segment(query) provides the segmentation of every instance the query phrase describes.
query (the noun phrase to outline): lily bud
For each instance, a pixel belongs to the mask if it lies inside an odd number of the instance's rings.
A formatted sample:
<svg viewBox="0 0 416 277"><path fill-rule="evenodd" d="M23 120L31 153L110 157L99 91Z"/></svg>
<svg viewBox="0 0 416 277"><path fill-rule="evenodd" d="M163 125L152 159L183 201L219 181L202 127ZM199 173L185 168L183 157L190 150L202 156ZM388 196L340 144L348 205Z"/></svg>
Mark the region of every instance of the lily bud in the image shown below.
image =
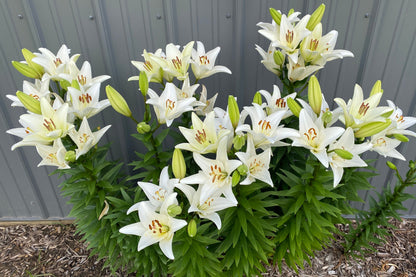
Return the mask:
<svg viewBox="0 0 416 277"><path fill-rule="evenodd" d="M145 122L140 122L139 124L138 122L136 129L139 134L143 134L147 133L151 130L151 126L149 125Z"/></svg>
<svg viewBox="0 0 416 277"><path fill-rule="evenodd" d="M109 100L114 110L123 115L127 117L131 117L132 113L127 103L120 93L117 92L114 88L109 85L106 86L106 91L107 97Z"/></svg>
<svg viewBox="0 0 416 277"><path fill-rule="evenodd" d="M22 92L22 91L18 91L17 90L16 95L20 101L24 106L26 109L36 114L42 114L41 110L40 101L29 95Z"/></svg>
<svg viewBox="0 0 416 277"><path fill-rule="evenodd" d="M180 149L176 148L175 149L173 153L172 164L172 170L175 177L175 178L179 179L183 179L185 177L186 173L186 165L183 154L182 153Z"/></svg>
<svg viewBox="0 0 416 277"><path fill-rule="evenodd" d="M262 98L260 93L258 92L256 92L253 98L252 104L253 103L257 103L255 104L261 105L262 103Z"/></svg>
<svg viewBox="0 0 416 277"><path fill-rule="evenodd" d="M379 79L373 86L373 87L370 93L370 97L375 94L378 93L383 93L383 89L381 87L381 82Z"/></svg>
<svg viewBox="0 0 416 277"><path fill-rule="evenodd" d="M42 75L41 75L34 69L28 65L20 62L14 61L12 61L12 65L23 75L30 78L37 79L41 79Z"/></svg>
<svg viewBox="0 0 416 277"><path fill-rule="evenodd" d="M248 168L247 166L243 164L244 165L240 165L237 169L238 173L243 176L246 176L248 172Z"/></svg>
<svg viewBox="0 0 416 277"><path fill-rule="evenodd" d="M389 119L385 121L387 122L372 122L365 125L355 132L354 135L357 138L363 138L371 136L380 132L387 128L391 124L391 120Z"/></svg>
<svg viewBox="0 0 416 277"><path fill-rule="evenodd" d="M278 25L280 25L281 19L282 14L278 11L273 8L270 8L269 11L273 19L277 24Z"/></svg>
<svg viewBox="0 0 416 277"><path fill-rule="evenodd" d="M313 31L317 24L320 23L321 20L323 16L325 9L325 5L323 4L321 4L312 14L307 24L306 28L311 31Z"/></svg>
<svg viewBox="0 0 416 277"><path fill-rule="evenodd" d="M76 155L75 151L74 151L70 150L72 151L67 151L65 154L65 161L70 162L74 162L76 159Z"/></svg>
<svg viewBox="0 0 416 277"><path fill-rule="evenodd" d="M388 167L392 169L393 170L397 170L396 164L395 166L392 162L388 161L386 163Z"/></svg>
<svg viewBox="0 0 416 277"><path fill-rule="evenodd" d="M409 140L409 138L401 134L393 134L394 138L402 142L408 142Z"/></svg>
<svg viewBox="0 0 416 277"><path fill-rule="evenodd" d="M177 215L181 214L182 210L183 209L179 206L175 204L171 204L173 205L168 206L167 210L168 214L172 217L176 217Z"/></svg>
<svg viewBox="0 0 416 277"><path fill-rule="evenodd" d="M320 86L318 81L316 77L312 76L309 81L308 88L308 100L311 107L315 113L315 114L319 115L321 111L322 101L322 94Z"/></svg>
<svg viewBox="0 0 416 277"><path fill-rule="evenodd" d="M71 87L76 88L74 89L80 90L80 88L79 84L77 80L73 80L71 84Z"/></svg>
<svg viewBox="0 0 416 277"><path fill-rule="evenodd" d="M288 97L286 101L289 108L293 114L297 117L299 117L300 111L302 110L301 106L297 103L297 101L292 98Z"/></svg>
<svg viewBox="0 0 416 277"><path fill-rule="evenodd" d="M234 129L237 127L240 119L240 114L237 102L236 101L235 97L230 95L228 98L228 111L231 122Z"/></svg>
<svg viewBox="0 0 416 277"><path fill-rule="evenodd" d="M187 228L189 237L194 237L196 235L197 231L197 225L195 220L193 219L192 218L188 224L188 227Z"/></svg>
<svg viewBox="0 0 416 277"><path fill-rule="evenodd" d="M290 9L287 15L288 16L289 16L294 13L294 9L292 9L294 8Z"/></svg>
<svg viewBox="0 0 416 277"><path fill-rule="evenodd" d="M239 183L240 179L241 178L239 173L237 172L239 171L234 171L232 175L232 185L233 187L237 185Z"/></svg>
<svg viewBox="0 0 416 277"><path fill-rule="evenodd" d="M331 122L333 117L333 113L329 111L327 111L322 115L322 119L325 125Z"/></svg>
<svg viewBox="0 0 416 277"><path fill-rule="evenodd" d="M44 68L40 65L36 63L32 62L32 59L37 56L36 55L32 53L32 52L25 48L23 48L22 51L22 53L28 65L32 68L41 76L44 74Z"/></svg>
<svg viewBox="0 0 416 277"><path fill-rule="evenodd" d="M391 110L380 115L383 117L387 118L391 116L393 114L394 110L392 108Z"/></svg>
<svg viewBox="0 0 416 277"><path fill-rule="evenodd" d="M143 71L141 71L139 77L139 87L141 92L143 96L146 96L148 91L149 85L148 79L146 73Z"/></svg>
<svg viewBox="0 0 416 277"><path fill-rule="evenodd" d="M235 150L239 151L245 144L246 139L244 135L236 135L233 139L233 146Z"/></svg>
<svg viewBox="0 0 416 277"><path fill-rule="evenodd" d="M285 62L285 58L284 54L280 51L278 51L276 50L273 54L274 61L276 64L276 65L280 66Z"/></svg>
<svg viewBox="0 0 416 277"><path fill-rule="evenodd" d="M409 162L409 166L411 169L415 168L415 162L411 160Z"/></svg>
<svg viewBox="0 0 416 277"><path fill-rule="evenodd" d="M340 157L347 160L351 160L353 158L353 154L346 150L342 149L335 149L334 152Z"/></svg>
<svg viewBox="0 0 416 277"><path fill-rule="evenodd" d="M59 83L62 89L67 90L69 86L70 88L71 84L72 83L68 83L70 82L66 80L60 80L60 81Z"/></svg>

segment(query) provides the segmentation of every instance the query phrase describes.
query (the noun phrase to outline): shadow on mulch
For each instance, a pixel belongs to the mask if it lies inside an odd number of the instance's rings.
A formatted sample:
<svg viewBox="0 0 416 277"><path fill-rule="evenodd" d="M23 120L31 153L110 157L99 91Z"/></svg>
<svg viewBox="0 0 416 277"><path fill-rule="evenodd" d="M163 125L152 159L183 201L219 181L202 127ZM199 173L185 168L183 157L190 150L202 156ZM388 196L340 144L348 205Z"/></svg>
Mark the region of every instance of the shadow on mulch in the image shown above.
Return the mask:
<svg viewBox="0 0 416 277"><path fill-rule="evenodd" d="M103 261L97 261L95 257L88 258L90 251L86 249L86 244L82 242L80 235L74 235L76 228L72 225L18 225L0 227L0 276L80 276L84 277L93 276L113 276L108 269L102 269ZM389 276L411 277L416 275L416 221L404 219L402 222L392 221L397 228L392 234L387 244L377 247L377 252L360 261L346 261L342 259L342 252L341 241L337 241L332 246L317 253L312 260L312 266L307 265L297 274L293 271L285 267L280 274L277 268L270 268L262 276L283 276L287 277L298 276L376 276L380 277ZM117 272L115 276L127 276L122 272Z"/></svg>

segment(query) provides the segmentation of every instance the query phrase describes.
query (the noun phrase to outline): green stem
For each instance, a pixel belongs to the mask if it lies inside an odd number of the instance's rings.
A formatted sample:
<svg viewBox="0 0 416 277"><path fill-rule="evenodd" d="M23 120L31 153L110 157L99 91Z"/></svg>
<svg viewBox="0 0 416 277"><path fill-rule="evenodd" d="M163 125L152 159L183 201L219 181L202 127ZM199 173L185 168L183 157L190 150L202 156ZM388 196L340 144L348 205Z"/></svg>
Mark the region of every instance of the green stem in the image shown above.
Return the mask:
<svg viewBox="0 0 416 277"><path fill-rule="evenodd" d="M158 165L161 165L160 159L158 151L158 146L157 148L156 142L154 138L154 134L156 131L161 125L159 122L158 124L151 132L150 141L153 147L153 149L155 152L155 157Z"/></svg>

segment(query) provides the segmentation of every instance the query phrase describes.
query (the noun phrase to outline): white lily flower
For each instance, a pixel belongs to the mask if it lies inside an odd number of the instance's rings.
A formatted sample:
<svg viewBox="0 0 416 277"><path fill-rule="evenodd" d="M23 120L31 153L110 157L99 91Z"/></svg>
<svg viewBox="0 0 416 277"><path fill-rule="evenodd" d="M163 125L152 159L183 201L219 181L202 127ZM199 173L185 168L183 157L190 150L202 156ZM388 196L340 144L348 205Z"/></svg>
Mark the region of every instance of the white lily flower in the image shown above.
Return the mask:
<svg viewBox="0 0 416 277"><path fill-rule="evenodd" d="M388 105L389 107L393 109L393 113L390 117L392 123L386 130L386 135L393 135L395 134L408 135L416 137L416 133L412 131L406 129L416 124L416 118L414 117L404 117L403 114L402 110L395 105L392 101L388 100L387 99Z"/></svg>
<svg viewBox="0 0 416 277"><path fill-rule="evenodd" d="M272 42L272 43L276 41L280 40L280 25L276 25L278 24L273 20L272 19L272 23L268 23L260 22L256 25L264 29L257 31L261 34ZM289 23L293 24L301 20L297 17L302 13L298 12L295 12L286 18L288 19ZM280 12L281 13L279 9L278 12Z"/></svg>
<svg viewBox="0 0 416 277"><path fill-rule="evenodd" d="M160 65L156 62L154 57L163 58L165 58L165 54L163 53L162 49L158 49L154 53L150 53L145 50L143 50L143 52L142 57L143 55L145 61L143 62L135 61L131 61L131 62L139 71L143 71L145 72L149 82L163 83L163 70ZM128 79L128 81L136 80L139 81L139 76L133 76Z"/></svg>
<svg viewBox="0 0 416 277"><path fill-rule="evenodd" d="M81 119L85 117L89 118L95 115L100 112L107 107L111 105L109 100L107 99L99 101L100 89L101 83L95 83L85 91L82 87L80 90L72 87L68 87L68 97L72 104L71 111L75 116Z"/></svg>
<svg viewBox="0 0 416 277"><path fill-rule="evenodd" d="M326 147L333 142L344 133L344 129L340 127L331 127L325 128L321 116L314 121L305 109L302 109L299 116L299 132L300 136L293 139L292 145L295 146L303 147L310 150L313 155L327 168L329 164L329 160Z"/></svg>
<svg viewBox="0 0 416 277"><path fill-rule="evenodd" d="M377 107L382 97L382 93L376 93L366 99L363 99L363 92L361 87L356 83L354 90L354 94L352 100L350 99L347 105L344 100L340 98L335 98L334 101L342 108L344 113L340 116L340 120L348 127L352 127L354 131L360 127L368 123L376 121L385 121L386 119L383 115L388 113L392 111L392 107L381 106L383 107Z"/></svg>
<svg viewBox="0 0 416 277"><path fill-rule="evenodd" d="M242 185L248 185L252 183L257 179L266 183L273 187L273 182L271 178L269 170L270 160L272 153L270 148L268 148L260 154L257 154L254 145L253 140L251 135L247 135L247 147L246 152L237 152L236 155L248 169L246 179L239 183Z"/></svg>
<svg viewBox="0 0 416 277"><path fill-rule="evenodd" d="M68 73L63 73L59 75L62 78L66 80L71 84L73 80L77 80L78 83L80 87L86 90L95 84L101 83L110 78L112 78L111 77L107 75L103 75L92 78L92 74L91 67L90 63L87 61L85 61L80 69L76 66L75 62L70 61L68 64Z"/></svg>
<svg viewBox="0 0 416 277"><path fill-rule="evenodd" d="M76 54L70 57L69 58L70 51L66 45L62 45L57 54L54 54L49 50L45 48L39 48L41 54L35 53L36 57L32 59L32 62L36 63L44 67L45 72L49 74L52 80L56 80L57 81L61 80L60 74L69 74L68 64L71 62L75 63L80 55Z"/></svg>
<svg viewBox="0 0 416 277"><path fill-rule="evenodd" d="M68 104L66 103L62 105L56 110L52 107L46 98L41 98L40 102L42 114L41 115L35 114L24 114L20 116L19 123L25 128L16 128L8 130L7 133L18 136L24 139L12 146L12 150L18 147L25 146L32 146L40 144L49 144L58 138L65 137L70 129L71 129L75 126L67 122L68 112Z"/></svg>
<svg viewBox="0 0 416 277"><path fill-rule="evenodd" d="M171 43L166 46L166 58L154 56L152 58L162 67L163 71L163 76L168 82L172 82L174 77L180 80L185 80L188 76L188 69L191 62L191 55L193 47L194 41L191 41L185 46L182 52L180 52L179 47Z"/></svg>
<svg viewBox="0 0 416 277"><path fill-rule="evenodd" d="M329 146L328 151L329 163L332 169L334 177L333 184L334 188L338 185L342 178L344 170L343 168L350 167L363 167L367 166L366 162L361 159L359 155L364 152L371 149L372 145L368 142L361 144L356 145L355 142L354 132L353 132L352 128L347 128L342 136L335 142ZM332 150L339 149L346 150L354 156L350 159L345 159L341 157Z"/></svg>
<svg viewBox="0 0 416 277"><path fill-rule="evenodd" d="M44 74L42 77L42 80L36 79L34 84L24 80L23 83L23 88L22 92L38 100L39 100L43 97L46 97L49 101L49 97L51 93L49 90L49 83L50 79L48 74ZM21 102L16 95L7 95L5 96L14 102L10 106L15 106L24 107L24 106Z"/></svg>
<svg viewBox="0 0 416 277"><path fill-rule="evenodd" d="M320 117L324 117L326 113L330 113L331 120L327 122L328 121L323 122L325 127L329 127L333 125L333 124L337 122L342 113L342 109L338 107L335 110L331 111L328 104L325 99L324 95L322 95L322 99L321 110L319 116ZM297 100L302 106L312 119L315 120L318 118L318 115L314 112L312 108L308 103L303 100L299 98L297 98Z"/></svg>
<svg viewBox="0 0 416 277"><path fill-rule="evenodd" d="M305 62L303 58L300 55L297 59L297 62L295 62L291 59L289 59L288 70L288 77L291 82L300 81L308 77L320 69L324 67L323 66L315 65L311 65L305 66Z"/></svg>
<svg viewBox="0 0 416 277"><path fill-rule="evenodd" d="M153 207L155 211L159 211L162 205L168 197L168 196L172 194L175 186L179 183L179 179L170 179L168 172L168 165L162 169L159 180L159 186L152 183L146 182L139 182L137 183L143 191L149 200L149 204ZM126 214L128 214L139 209L141 201L130 207ZM177 200L176 202L172 204L177 204Z"/></svg>
<svg viewBox="0 0 416 277"><path fill-rule="evenodd" d="M205 195L205 197L201 198L202 187L200 186L195 192L195 189L188 185L182 184L178 184L176 187L182 191L186 196L190 204L190 207L187 213L196 212L200 218L205 218L213 222L220 231L222 224L221 219L217 212L237 205L238 204L226 198L222 197L218 193L213 195Z"/></svg>
<svg viewBox="0 0 416 277"><path fill-rule="evenodd" d="M181 100L193 97L195 93L195 92L199 86L199 84L195 84L191 86L190 83L189 78L187 78L183 81L182 88L180 89L175 86L175 88L177 95L177 99L180 100ZM202 103L201 103L198 105L206 105Z"/></svg>
<svg viewBox="0 0 416 277"><path fill-rule="evenodd" d="M197 50L192 49L192 58L193 62L191 65L192 70L196 79L199 80L210 76L217 73L222 73L220 72L231 74L231 71L227 67L223 66L215 66L215 62L218 55L220 51L220 47L217 47L205 53L205 48L202 42L197 41Z"/></svg>
<svg viewBox="0 0 416 277"><path fill-rule="evenodd" d="M285 114L283 115L282 119L284 119L292 115L292 113L287 105L287 98L290 98L295 99L296 97L296 92L288 95L284 97L281 97L281 95L279 87L275 85L273 85L273 94L271 95L268 91L264 90L260 90L259 93L265 98L267 103L266 108L267 114L269 115L277 111L284 110Z"/></svg>
<svg viewBox="0 0 416 277"><path fill-rule="evenodd" d="M175 203L177 193L173 193L168 196L166 200L162 205L159 213L155 212L152 206L147 202L140 202L138 210L140 222L135 223L122 227L119 231L124 234L136 235L141 237L138 246L138 251L140 251L148 246L157 243L159 243L160 248L166 257L170 259L174 259L172 244L173 237L175 232L187 225L187 221L173 218L169 215L167 209L170 205Z"/></svg>
<svg viewBox="0 0 416 277"><path fill-rule="evenodd" d="M301 41L307 36L311 33L306 27L310 17L310 15L304 16L295 26L289 21L287 17L283 14L281 18L279 37L279 39L275 41L272 41L272 45L282 49L282 52L288 55L289 59L293 60L294 64L298 63L298 53L299 51L298 46Z"/></svg>
<svg viewBox="0 0 416 277"><path fill-rule="evenodd" d="M200 116L206 116L209 112L213 111L214 106L218 93L215 94L212 98L208 99L207 96L207 91L205 86L203 84L199 102L200 102L205 105L203 105L195 107L195 112Z"/></svg>
<svg viewBox="0 0 416 277"><path fill-rule="evenodd" d="M249 107L244 107L244 115L242 111L241 117L244 118L245 114L249 115L251 119L252 124L251 128L248 124L244 124L236 128L236 132L244 132L252 134L254 144L256 148L261 148L266 149L271 146L283 146L288 144L281 142L282 139L288 138L292 139L299 136L298 132L296 130L289 128L284 128L283 125L279 125L282 119L286 112L285 110L276 111L272 114L268 115L266 113L260 105L254 103Z"/></svg>
<svg viewBox="0 0 416 277"><path fill-rule="evenodd" d="M77 146L76 153L76 160L82 155L86 154L93 146L95 146L104 134L111 126L111 124L93 133L90 128L86 117L84 117L81 123L79 130L75 132L75 129L71 129L68 134L73 141Z"/></svg>
<svg viewBox="0 0 416 277"><path fill-rule="evenodd" d="M36 149L38 153L42 158L42 160L38 165L38 167L47 165L50 166L57 166L59 170L60 169L65 169L70 168L70 167L65 159L66 150L60 138L59 138L54 141L53 146L41 145L36 145Z"/></svg>
<svg viewBox="0 0 416 277"><path fill-rule="evenodd" d="M237 160L228 160L226 138L223 138L219 143L215 160L206 158L197 153L192 153L195 161L201 169L198 173L185 178L181 180L181 183L188 184L199 184L201 186L201 198L207 198L215 193L223 193L227 199L235 203L238 203L232 191L232 182L231 173L241 165L241 162Z"/></svg>
<svg viewBox="0 0 416 277"><path fill-rule="evenodd" d="M304 60L305 61L312 64L322 66L328 61L340 58L347 57L354 57L353 53L349 51L345 50L334 50L335 45L337 40L338 32L334 30L330 32L324 36L322 36L322 24L320 23L316 25L316 26L310 35L309 35L302 41L300 49L301 49L301 54Z"/></svg>
<svg viewBox="0 0 416 277"><path fill-rule="evenodd" d="M385 157L390 157L402 160L406 160L404 156L398 151L395 148L401 143L399 140L387 137L385 134L385 132L381 132L371 137L371 141L372 146L371 150L376 152L381 155Z"/></svg>
<svg viewBox="0 0 416 277"><path fill-rule="evenodd" d="M172 124L174 119L179 117L185 112L193 110L193 106L196 102L196 98L192 97L181 100L178 100L176 92L176 86L172 83L166 83L166 87L160 96L155 92L151 89L148 90L148 95L150 98L145 103L153 105L159 123L164 124L165 122L168 127Z"/></svg>
<svg viewBox="0 0 416 277"><path fill-rule="evenodd" d="M211 153L215 153L217 150L219 142L223 137L227 136L230 132L224 129L217 132L215 124L215 116L214 112L209 112L203 122L199 118L195 113L192 113L192 128L188 129L181 126L179 128L181 132L185 138L188 142L179 144L174 147L181 149L202 154Z"/></svg>
<svg viewBox="0 0 416 277"><path fill-rule="evenodd" d="M279 69L281 66L276 64L275 60L274 59L274 53L276 50L277 49L271 45L273 44L270 44L268 49L267 52L257 45L255 45L256 47L257 52L261 55L262 59L261 62L266 68L266 69L275 74L279 76L280 76L281 72Z"/></svg>

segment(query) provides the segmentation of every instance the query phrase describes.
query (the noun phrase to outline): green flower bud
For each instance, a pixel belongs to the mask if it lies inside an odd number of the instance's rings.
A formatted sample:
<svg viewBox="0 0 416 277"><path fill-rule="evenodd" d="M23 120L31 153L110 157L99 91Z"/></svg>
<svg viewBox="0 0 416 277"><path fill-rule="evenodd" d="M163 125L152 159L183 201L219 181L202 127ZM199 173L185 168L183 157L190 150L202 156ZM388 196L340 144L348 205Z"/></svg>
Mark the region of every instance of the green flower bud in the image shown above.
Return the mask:
<svg viewBox="0 0 416 277"><path fill-rule="evenodd" d="M44 68L40 65L36 63L32 62L32 59L37 56L36 55L32 53L32 52L25 48L23 50L22 48L22 53L28 65L33 69L41 76L44 74Z"/></svg>
<svg viewBox="0 0 416 277"><path fill-rule="evenodd" d="M274 61L276 64L276 65L280 66L285 62L285 58L284 54L280 51L278 51L276 50L273 54Z"/></svg>
<svg viewBox="0 0 416 277"><path fill-rule="evenodd" d="M237 185L240 181L240 177L241 178L239 173L237 172L239 171L234 171L232 175L232 185L233 187Z"/></svg>
<svg viewBox="0 0 416 277"><path fill-rule="evenodd" d="M183 209L179 206L175 204L171 204L173 205L168 206L167 210L168 214L172 217L176 217L177 215L181 214L182 210Z"/></svg>
<svg viewBox="0 0 416 277"><path fill-rule="evenodd" d="M109 100L114 110L123 115L127 117L132 117L132 113L127 103L120 93L117 92L114 88L109 85L106 86L106 91L107 97Z"/></svg>
<svg viewBox="0 0 416 277"><path fill-rule="evenodd" d="M351 160L353 158L353 154L346 150L342 149L335 149L334 152L340 157L347 160Z"/></svg>
<svg viewBox="0 0 416 277"><path fill-rule="evenodd" d="M393 134L394 138L402 142L408 142L409 140L409 138L401 134Z"/></svg>
<svg viewBox="0 0 416 277"><path fill-rule="evenodd" d="M192 218L188 224L188 227L187 228L189 237L194 237L196 235L197 231L197 225L195 220L193 219Z"/></svg>
<svg viewBox="0 0 416 277"><path fill-rule="evenodd" d="M139 134L143 134L147 133L151 130L151 126L149 125L145 122L140 122L139 124L138 122L136 129Z"/></svg>
<svg viewBox="0 0 416 277"><path fill-rule="evenodd" d="M37 79L41 79L42 75L41 75L34 69L28 65L20 62L14 61L12 61L12 65L23 75L30 78Z"/></svg>
<svg viewBox="0 0 416 277"><path fill-rule="evenodd" d="M392 162L388 161L386 163L388 167L392 169L393 170L397 170L397 168Z"/></svg>
<svg viewBox="0 0 416 277"><path fill-rule="evenodd" d="M59 82L62 89L67 90L69 86L70 88L71 84L70 82L69 84L69 81L62 79L64 80L60 80L60 82Z"/></svg>
<svg viewBox="0 0 416 277"><path fill-rule="evenodd" d="M71 87L76 88L74 89L80 90L80 88L79 84L77 80L73 80L71 84Z"/></svg>
<svg viewBox="0 0 416 277"><path fill-rule="evenodd" d="M262 103L262 98L260 92L256 92L253 98L252 104L253 103L257 103L255 104L261 105Z"/></svg>
<svg viewBox="0 0 416 277"><path fill-rule="evenodd" d="M281 19L281 15L282 17L281 13L273 8L270 8L269 11L273 19L277 24L278 25L280 25Z"/></svg>
<svg viewBox="0 0 416 277"><path fill-rule="evenodd" d="M289 16L294 13L294 9L292 9L294 8L290 9L287 15L288 16Z"/></svg>
<svg viewBox="0 0 416 277"><path fill-rule="evenodd" d="M75 151L69 151L65 153L65 161L72 162L74 162L76 159L76 155Z"/></svg>
<svg viewBox="0 0 416 277"><path fill-rule="evenodd" d="M40 101L29 95L22 92L22 91L18 91L17 90L16 95L20 101L24 106L26 109L36 114L42 114L41 110Z"/></svg>
<svg viewBox="0 0 416 277"><path fill-rule="evenodd" d="M327 124L331 122L333 117L333 113L330 111L326 111L322 116L322 121L323 119L324 124Z"/></svg>
<svg viewBox="0 0 416 277"><path fill-rule="evenodd" d="M353 134L357 138L363 138L371 136L380 132L387 128L391 124L391 120L389 119L385 121L387 122L372 122L367 124L363 126Z"/></svg>
<svg viewBox="0 0 416 277"><path fill-rule="evenodd" d="M308 100L311 107L315 113L315 114L319 115L321 111L322 101L322 94L320 86L316 76L312 76L309 81L308 86Z"/></svg>
<svg viewBox="0 0 416 277"><path fill-rule="evenodd" d="M141 92L143 96L146 96L148 91L149 85L148 79L146 73L143 71L141 71L139 77L139 87Z"/></svg>
<svg viewBox="0 0 416 277"><path fill-rule="evenodd" d="M244 165L240 165L237 169L238 173L243 176L246 176L248 172L248 168L247 166L243 164Z"/></svg>
<svg viewBox="0 0 416 277"><path fill-rule="evenodd" d="M233 139L233 145L234 149L238 151L245 145L246 137L243 135L236 135Z"/></svg>
<svg viewBox="0 0 416 277"><path fill-rule="evenodd" d="M383 117L387 118L391 116L393 114L394 110L392 108L391 110L380 115Z"/></svg>
<svg viewBox="0 0 416 277"><path fill-rule="evenodd" d="M383 93L383 89L381 87L381 82L379 79L373 86L373 87L370 93L370 97L375 94L378 93Z"/></svg>
<svg viewBox="0 0 416 277"><path fill-rule="evenodd" d="M415 162L411 160L409 162L409 166L411 169L415 168Z"/></svg>
<svg viewBox="0 0 416 277"><path fill-rule="evenodd" d="M316 26L317 25L319 24L323 16L325 9L325 5L323 4L321 4L312 14L307 24L306 28L311 31L313 31Z"/></svg>
<svg viewBox="0 0 416 277"><path fill-rule="evenodd" d="M297 103L297 101L292 98L288 97L286 101L289 108L296 117L299 117L300 111L302 110L301 106Z"/></svg>
<svg viewBox="0 0 416 277"><path fill-rule="evenodd" d="M180 149L176 148L175 149L173 153L172 164L172 170L175 177L175 178L180 179L184 178L186 174L186 165L183 154L182 153Z"/></svg>
<svg viewBox="0 0 416 277"><path fill-rule="evenodd" d="M238 125L240 118L240 114L238 105L234 96L230 95L228 98L228 112L233 128L235 129Z"/></svg>

